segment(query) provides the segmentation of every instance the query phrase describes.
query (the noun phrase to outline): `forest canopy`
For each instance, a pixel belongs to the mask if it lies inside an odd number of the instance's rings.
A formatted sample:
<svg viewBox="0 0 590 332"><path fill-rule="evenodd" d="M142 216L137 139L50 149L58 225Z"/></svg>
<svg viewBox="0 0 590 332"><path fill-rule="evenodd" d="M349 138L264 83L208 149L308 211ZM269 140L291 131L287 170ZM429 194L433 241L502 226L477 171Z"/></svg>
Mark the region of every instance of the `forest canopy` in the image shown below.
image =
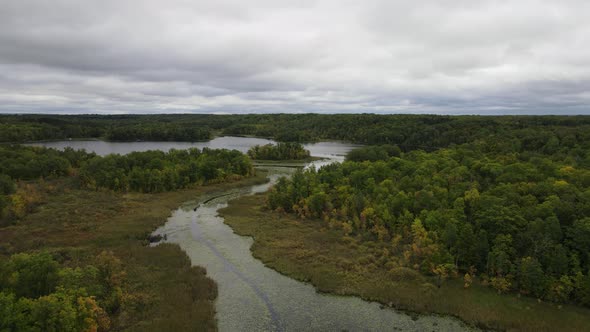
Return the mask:
<svg viewBox="0 0 590 332"><path fill-rule="evenodd" d="M298 172L289 179L282 178L268 194L268 206L272 209L296 214L341 229L344 236L354 236L365 241L388 243L388 250L395 256L392 265L412 268L428 275L446 275L451 273L476 274L500 292L515 291L556 302L573 302L590 307L590 171L588 167L588 149L568 149L556 144L551 155L547 153L549 141L521 154L511 146L491 148L477 143L460 145L431 152L419 150L401 153L396 148L372 146L350 152L346 162ZM589 141L576 141L575 145L587 147Z"/></svg>

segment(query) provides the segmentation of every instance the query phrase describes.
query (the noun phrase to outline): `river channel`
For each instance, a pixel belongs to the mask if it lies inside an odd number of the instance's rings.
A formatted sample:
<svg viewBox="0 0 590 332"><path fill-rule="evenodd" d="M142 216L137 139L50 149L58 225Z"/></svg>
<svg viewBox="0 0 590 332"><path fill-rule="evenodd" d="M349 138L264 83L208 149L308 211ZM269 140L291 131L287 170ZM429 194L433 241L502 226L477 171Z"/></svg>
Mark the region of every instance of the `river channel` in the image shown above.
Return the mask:
<svg viewBox="0 0 590 332"><path fill-rule="evenodd" d="M165 224L153 233L167 236L165 242L178 244L190 257L192 264L206 267L209 276L218 284L219 295L216 304L219 331L462 331L471 329L455 318L425 315L414 318L402 312L351 296L339 296L317 293L312 285L292 279L266 267L251 255L250 248L254 239L236 235L218 214L218 210L227 206L229 201L243 195L265 192L281 176L289 175L294 169L282 167L265 167L269 178L269 183L245 188L237 188L208 197L190 198L170 216ZM72 147L78 149L83 148L101 155L112 153L124 154L134 151L180 149L194 147L224 148L235 149L245 152L252 145L269 143L273 141L254 138L222 137L207 142L193 143L165 142L147 142L115 143L99 141L65 141L35 144L56 148ZM357 146L336 142L324 142L305 145L312 155L325 158L312 163L317 167L333 162L342 162L345 154Z"/></svg>

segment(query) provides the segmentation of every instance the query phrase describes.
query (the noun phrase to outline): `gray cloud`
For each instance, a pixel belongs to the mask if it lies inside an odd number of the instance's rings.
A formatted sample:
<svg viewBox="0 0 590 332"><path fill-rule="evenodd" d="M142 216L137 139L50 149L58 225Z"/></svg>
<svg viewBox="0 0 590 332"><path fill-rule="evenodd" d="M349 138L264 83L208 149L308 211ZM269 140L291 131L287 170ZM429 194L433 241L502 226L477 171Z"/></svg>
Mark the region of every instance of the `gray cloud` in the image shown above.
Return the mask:
<svg viewBox="0 0 590 332"><path fill-rule="evenodd" d="M517 1L490 0L420 1L420 5L405 1L300 1L290 5L268 0L239 1L235 0L201 1L179 0L77 1L7 0L0 5L0 112L110 113L193 112L237 113L248 112L393 112L471 114L519 113L590 114L590 4L586 1L521 0Z"/></svg>

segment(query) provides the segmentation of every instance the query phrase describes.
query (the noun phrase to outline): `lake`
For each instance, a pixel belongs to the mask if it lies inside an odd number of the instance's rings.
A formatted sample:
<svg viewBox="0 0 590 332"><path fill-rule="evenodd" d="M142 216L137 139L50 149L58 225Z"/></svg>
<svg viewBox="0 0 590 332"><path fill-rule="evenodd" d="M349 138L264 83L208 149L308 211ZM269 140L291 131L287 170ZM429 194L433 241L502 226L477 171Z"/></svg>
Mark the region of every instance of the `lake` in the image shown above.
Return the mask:
<svg viewBox="0 0 590 332"><path fill-rule="evenodd" d="M215 138L209 141L199 142L153 142L149 141L133 142L111 142L96 140L67 140L59 141L39 142L24 144L31 146L41 146L63 150L64 148L69 147L76 149L84 149L89 152L94 152L99 155L103 156L109 154L127 154L131 152L153 150L167 151L171 149L206 148L219 149L223 148L228 149L234 149L244 153L250 148L256 145L262 145L276 142L267 139L246 137L224 136ZM361 145L341 142L320 142L304 144L304 147L309 150L312 156L320 157L342 161L347 152Z"/></svg>

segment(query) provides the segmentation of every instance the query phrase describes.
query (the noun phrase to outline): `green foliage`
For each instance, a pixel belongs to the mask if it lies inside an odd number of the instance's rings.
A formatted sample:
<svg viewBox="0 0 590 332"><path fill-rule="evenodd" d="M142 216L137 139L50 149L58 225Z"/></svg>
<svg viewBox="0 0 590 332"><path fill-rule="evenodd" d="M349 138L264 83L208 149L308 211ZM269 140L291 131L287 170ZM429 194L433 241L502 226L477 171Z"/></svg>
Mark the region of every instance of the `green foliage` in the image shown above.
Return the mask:
<svg viewBox="0 0 590 332"><path fill-rule="evenodd" d="M83 150L76 151L68 148L63 151L37 147L30 147L15 145L0 145L0 225L9 224L21 218L33 209L42 200L36 185L30 185L28 181L41 178L53 179L73 173L73 169L96 155L92 153L87 153ZM39 182L44 185L44 180Z"/></svg>
<svg viewBox="0 0 590 332"><path fill-rule="evenodd" d="M292 143L288 142L286 143L280 142L276 144L258 145L253 147L248 150L248 154L252 159L259 160L300 160L305 159L310 157L310 152L304 149L303 145L296 143Z"/></svg>
<svg viewBox="0 0 590 332"><path fill-rule="evenodd" d="M82 115L78 116L26 115L5 115L0 117L0 142L20 142L72 138L104 138L115 141L153 140L158 141L196 141L209 139L212 135L209 126L216 126L216 120L211 121L209 116L198 117L190 119L184 116L109 116Z"/></svg>
<svg viewBox="0 0 590 332"><path fill-rule="evenodd" d="M104 289L100 279L96 278L98 270L92 266L74 269L68 268L61 269L58 264L48 253L28 254L22 253L11 256L7 261L2 262L0 273L0 331L70 331L107 330L110 325L110 321L105 312L99 305L96 300L104 302L110 295L109 290L90 293L94 290Z"/></svg>
<svg viewBox="0 0 590 332"><path fill-rule="evenodd" d="M8 175L4 174L0 174L0 221L6 213L5 211L10 205L11 200L9 195L14 193L16 190L16 185L12 179Z"/></svg>
<svg viewBox="0 0 590 332"><path fill-rule="evenodd" d="M196 149L183 150L134 152L127 155L108 155L104 157L95 157L83 164L80 170L80 176L83 184L92 189L105 188L118 191L160 192L184 188L190 185L210 182L221 181L232 178L250 176L253 172L252 164L248 157L235 150L214 150L206 148L202 150Z"/></svg>
<svg viewBox="0 0 590 332"><path fill-rule="evenodd" d="M44 253L33 255L22 253L14 255L6 262L6 266L2 273L0 286L2 289L9 290L14 293L19 297L35 298L52 293L57 285L58 279L58 265L49 254Z"/></svg>
<svg viewBox="0 0 590 332"><path fill-rule="evenodd" d="M349 155L348 162L297 172L289 179L282 179L268 192L268 207L294 213L304 218L320 218L349 229L343 231L365 241L387 242L396 237L394 249L404 265L428 274L437 275L439 281L445 279L448 264L453 264L458 271L468 272L473 268L492 277L492 285L500 292L515 290L541 298L585 304L586 277L590 267L590 197L585 179L590 173L583 160L553 160L543 155L545 150L554 150L555 146L545 149L540 142L523 140L527 148L540 148L539 152L516 153L508 146L496 151L483 148L476 142L430 152L416 151L401 153L398 157L388 155L379 147L370 147ZM581 272L577 286L567 282ZM588 145L584 139L575 144Z"/></svg>
<svg viewBox="0 0 590 332"><path fill-rule="evenodd" d="M521 259L518 273L518 277L519 289L526 294L531 294L537 297L543 297L547 287L546 278L541 265L535 258L530 257L526 257Z"/></svg>
<svg viewBox="0 0 590 332"><path fill-rule="evenodd" d="M16 190L16 186L14 182L11 178L11 177L5 174L0 174L0 195L8 195L14 193Z"/></svg>
<svg viewBox="0 0 590 332"><path fill-rule="evenodd" d="M361 161L371 161L386 160L392 157L399 157L401 153L401 149L396 145L395 146L389 145L383 145L379 146L371 146L361 147L353 150L348 153L346 157L347 160L360 162Z"/></svg>
<svg viewBox="0 0 590 332"><path fill-rule="evenodd" d="M579 256L587 266L590 262L590 216L582 219L576 220L573 224L568 230L569 241L572 247L577 251Z"/></svg>
<svg viewBox="0 0 590 332"><path fill-rule="evenodd" d="M581 273L577 273L574 278L574 289L573 296L576 301L581 304L590 307L590 275L584 275Z"/></svg>
<svg viewBox="0 0 590 332"><path fill-rule="evenodd" d="M132 141L136 140L153 141L201 141L211 139L211 133L208 127L191 126L186 124L155 123L149 122L148 123L132 124L125 124L109 129L106 134L106 139L113 141Z"/></svg>
<svg viewBox="0 0 590 332"><path fill-rule="evenodd" d="M88 154L83 151L79 151L74 154L70 148L64 152L45 148L13 145L11 146L0 146L0 173L13 179L26 180L35 179L41 177L60 176L67 175L73 164L78 164L95 155L93 154Z"/></svg>

